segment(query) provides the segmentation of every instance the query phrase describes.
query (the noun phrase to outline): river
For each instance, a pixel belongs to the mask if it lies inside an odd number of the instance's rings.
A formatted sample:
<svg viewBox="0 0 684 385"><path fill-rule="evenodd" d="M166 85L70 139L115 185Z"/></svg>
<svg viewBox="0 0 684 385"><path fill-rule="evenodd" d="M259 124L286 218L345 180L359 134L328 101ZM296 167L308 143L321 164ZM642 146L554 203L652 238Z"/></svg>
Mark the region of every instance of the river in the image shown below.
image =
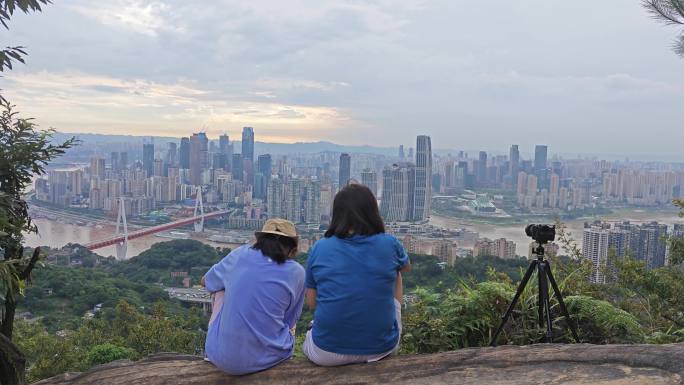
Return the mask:
<svg viewBox="0 0 684 385"><path fill-rule="evenodd" d="M85 226L64 223L46 218L39 218L34 220L39 230L39 234L30 234L26 236L26 245L33 247L43 245L58 248L70 243L78 243L83 244L111 237L115 231L115 226L111 225ZM479 233L480 237L494 239L503 237L516 242L518 254L524 255L531 240L524 234L524 225L495 225L432 215L431 221L434 225L452 228L466 228ZM668 212L656 212L634 209L619 212L598 218L584 218L565 222L580 247L582 242L582 231L584 222L599 219L610 221L620 221L627 220L637 223L656 221L670 225L677 223L684 223L684 219L676 217L676 211ZM130 240L127 252L127 258L137 255L150 248L153 244L170 240L167 238L152 235ZM187 230L177 230L189 233L190 237L215 247L234 247L238 245L212 242ZM95 251L99 254L105 256L116 255L115 245ZM473 246L464 244L458 246Z"/></svg>

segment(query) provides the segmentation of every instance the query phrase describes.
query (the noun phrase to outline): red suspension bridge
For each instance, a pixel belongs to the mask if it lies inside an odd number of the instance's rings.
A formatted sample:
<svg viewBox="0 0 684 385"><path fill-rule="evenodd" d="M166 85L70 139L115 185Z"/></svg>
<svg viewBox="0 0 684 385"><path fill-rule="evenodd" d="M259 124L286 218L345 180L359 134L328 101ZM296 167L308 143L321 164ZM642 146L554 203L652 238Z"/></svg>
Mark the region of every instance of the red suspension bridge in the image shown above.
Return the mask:
<svg viewBox="0 0 684 385"><path fill-rule="evenodd" d="M127 240L138 238L163 231L196 223L204 219L208 219L228 214L231 212L229 211L218 211L182 219L156 226L146 228L133 232L125 234L116 235L112 237L92 242L84 246L88 249L93 250L119 244Z"/></svg>

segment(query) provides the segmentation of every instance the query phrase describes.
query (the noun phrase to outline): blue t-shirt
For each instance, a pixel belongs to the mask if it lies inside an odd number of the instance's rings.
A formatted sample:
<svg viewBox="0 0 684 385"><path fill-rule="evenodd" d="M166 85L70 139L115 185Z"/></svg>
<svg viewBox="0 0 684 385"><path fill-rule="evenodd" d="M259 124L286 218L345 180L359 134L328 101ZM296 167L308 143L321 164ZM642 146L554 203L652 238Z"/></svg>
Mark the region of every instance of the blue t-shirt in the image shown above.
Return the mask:
<svg viewBox="0 0 684 385"><path fill-rule="evenodd" d="M303 267L295 261L289 260L283 264L279 264L249 246L244 246L235 250L211 268L205 276L205 285L208 291L213 292L225 290L224 302L221 308L213 310L220 312L208 330L205 346L207 358L219 368L230 374L239 375L260 371L271 367L291 357L293 352L295 340L289 330L295 326L301 313L304 299L304 281L305 273Z"/></svg>
<svg viewBox="0 0 684 385"><path fill-rule="evenodd" d="M398 342L399 334L395 311L394 294L397 272L409 262L408 256L400 242L393 236L382 233L371 236L363 236L357 235L344 239L333 236L319 240L309 252L306 274L306 287L317 290L316 305L312 335L314 344L325 351L341 354L366 355L383 353L392 350Z"/></svg>

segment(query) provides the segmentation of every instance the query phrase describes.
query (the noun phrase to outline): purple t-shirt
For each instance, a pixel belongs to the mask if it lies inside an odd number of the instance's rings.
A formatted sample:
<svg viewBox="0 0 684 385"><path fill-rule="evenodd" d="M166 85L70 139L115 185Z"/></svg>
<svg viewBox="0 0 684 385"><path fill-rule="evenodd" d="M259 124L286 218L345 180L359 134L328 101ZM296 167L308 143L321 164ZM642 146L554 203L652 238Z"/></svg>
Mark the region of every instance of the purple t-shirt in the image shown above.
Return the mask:
<svg viewBox="0 0 684 385"><path fill-rule="evenodd" d="M210 269L205 276L205 286L210 293L225 290L224 302L222 308L213 310L219 312L214 322L209 326L205 346L207 358L218 367L229 374L240 375L265 370L291 357L294 349L295 338L291 335L290 330L296 323L301 314L304 298L304 268L296 262L291 260L280 265L250 246L243 246L233 251Z"/></svg>

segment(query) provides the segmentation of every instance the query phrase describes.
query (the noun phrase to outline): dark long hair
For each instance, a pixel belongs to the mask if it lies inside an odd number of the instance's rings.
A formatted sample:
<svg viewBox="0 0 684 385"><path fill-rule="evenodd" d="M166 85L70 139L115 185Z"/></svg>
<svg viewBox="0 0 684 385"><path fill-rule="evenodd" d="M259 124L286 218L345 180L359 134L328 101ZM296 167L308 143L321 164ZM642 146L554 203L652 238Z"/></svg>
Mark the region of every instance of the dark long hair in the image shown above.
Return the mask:
<svg viewBox="0 0 684 385"><path fill-rule="evenodd" d="M329 227L325 234L326 239L335 235L339 238L347 238L353 235L373 235L385 232L385 227L379 211L376 198L368 187L358 184L350 184L338 192L334 199L333 206L332 219Z"/></svg>
<svg viewBox="0 0 684 385"><path fill-rule="evenodd" d="M254 249L259 250L266 256L274 260L279 264L283 264L289 259L291 254L297 250L298 245L296 240L289 237L272 234L256 234L256 243L251 247Z"/></svg>

